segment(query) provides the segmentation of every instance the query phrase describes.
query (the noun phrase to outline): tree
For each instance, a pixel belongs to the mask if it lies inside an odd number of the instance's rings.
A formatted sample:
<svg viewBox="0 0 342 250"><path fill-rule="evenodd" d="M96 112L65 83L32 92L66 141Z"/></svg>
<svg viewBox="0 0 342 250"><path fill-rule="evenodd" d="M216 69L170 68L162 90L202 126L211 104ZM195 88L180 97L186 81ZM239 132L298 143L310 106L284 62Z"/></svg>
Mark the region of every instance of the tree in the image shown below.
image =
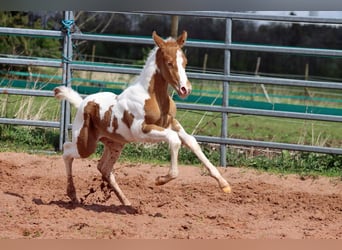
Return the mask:
<svg viewBox="0 0 342 250"><path fill-rule="evenodd" d="M61 53L60 50L60 42L56 39L40 37L15 36L9 35L2 35L0 38L0 50L2 54L8 54L22 56L28 56L56 58L60 58ZM42 24L41 19L37 19L33 22L29 23L29 17L28 13L24 12L0 12L0 26L6 27L21 28L41 28Z"/></svg>
<svg viewBox="0 0 342 250"><path fill-rule="evenodd" d="M59 39L39 37L19 36L2 34L0 37L0 53L4 56L8 55L15 56L55 58L61 58L61 42ZM21 28L42 29L42 19L38 17L32 20L32 15L27 12L0 12L0 26L6 27ZM28 66L21 66L23 67L3 65L0 67L5 70L12 69L19 71L26 71L31 72L35 70L32 67ZM55 23L46 19L44 25L47 27L52 27Z"/></svg>

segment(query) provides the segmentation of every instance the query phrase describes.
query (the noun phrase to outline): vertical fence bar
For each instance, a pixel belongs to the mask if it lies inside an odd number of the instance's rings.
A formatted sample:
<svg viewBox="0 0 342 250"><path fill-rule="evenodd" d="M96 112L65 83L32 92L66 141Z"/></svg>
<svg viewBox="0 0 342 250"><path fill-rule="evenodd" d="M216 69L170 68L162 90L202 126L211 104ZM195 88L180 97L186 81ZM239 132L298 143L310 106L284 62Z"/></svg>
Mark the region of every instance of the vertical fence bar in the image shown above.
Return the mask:
<svg viewBox="0 0 342 250"><path fill-rule="evenodd" d="M72 61L73 49L72 45L71 28L73 24L74 20L72 11L64 11L64 19L62 23L64 30L64 39L63 46L62 63L63 67L62 76L62 82L64 86L71 87L71 80L72 78L70 65ZM70 104L65 101L61 101L61 106L60 132L59 149L62 151L63 143L68 140L68 126L70 123Z"/></svg>
<svg viewBox="0 0 342 250"><path fill-rule="evenodd" d="M232 19L230 18L226 18L226 26L225 43L226 45L230 45L232 41ZM229 103L229 82L227 81L223 81L223 85L222 104L223 107L228 107ZM229 49L225 49L224 54L224 75L226 76L230 75L230 63L231 53ZM228 113L222 113L221 135L222 138L227 138L228 136ZM227 163L227 147L225 144L221 144L220 147L220 165L224 167L226 167Z"/></svg>

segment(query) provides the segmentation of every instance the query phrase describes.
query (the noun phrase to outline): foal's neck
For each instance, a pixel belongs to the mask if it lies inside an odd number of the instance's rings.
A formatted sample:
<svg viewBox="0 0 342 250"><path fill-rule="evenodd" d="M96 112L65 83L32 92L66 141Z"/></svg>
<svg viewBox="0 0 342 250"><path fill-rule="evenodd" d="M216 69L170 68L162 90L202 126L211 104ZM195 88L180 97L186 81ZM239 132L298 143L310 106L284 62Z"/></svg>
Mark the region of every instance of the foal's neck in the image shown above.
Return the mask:
<svg viewBox="0 0 342 250"><path fill-rule="evenodd" d="M173 119L176 115L176 107L173 101L168 94L168 83L163 77L158 68L155 59L156 49L151 53L139 78L138 84L142 84L148 93L149 98L145 100L144 108L145 112L145 120L146 124L153 124L165 128L171 125Z"/></svg>
<svg viewBox="0 0 342 250"><path fill-rule="evenodd" d="M150 98L146 100L144 107L145 113L145 120L146 124L153 124L164 128L169 127L176 115L176 107L173 101L169 96L167 90L168 84L163 78L160 73L156 72L151 78L148 90L149 96Z"/></svg>
<svg viewBox="0 0 342 250"><path fill-rule="evenodd" d="M156 53L158 49L159 48L154 48L151 52L147 59L144 67L143 68L141 73L136 81L137 84L141 84L147 90L150 95L155 95L158 99L163 98L170 99L165 97L169 96L168 95L168 84L165 80L160 73L160 72L156 63Z"/></svg>
<svg viewBox="0 0 342 250"><path fill-rule="evenodd" d="M154 96L158 101L159 102L167 102L169 101L168 88L168 84L159 72L157 72L152 76L148 90L150 96Z"/></svg>

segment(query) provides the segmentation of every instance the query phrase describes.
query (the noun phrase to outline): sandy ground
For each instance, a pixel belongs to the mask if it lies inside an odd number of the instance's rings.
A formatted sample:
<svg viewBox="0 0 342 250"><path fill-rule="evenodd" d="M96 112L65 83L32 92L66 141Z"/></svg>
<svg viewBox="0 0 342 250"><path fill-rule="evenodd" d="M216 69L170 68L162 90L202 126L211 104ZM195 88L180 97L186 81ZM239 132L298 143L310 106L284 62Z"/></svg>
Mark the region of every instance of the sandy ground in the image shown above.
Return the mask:
<svg viewBox="0 0 342 250"><path fill-rule="evenodd" d="M77 205L71 204L65 193L66 181L64 165L60 156L33 155L21 153L0 153L0 239L37 238L53 238L144 239L252 239L256 238L269 239L295 238L324 239L342 239L342 179L322 178L308 178L304 179L294 175L281 176L258 172L242 168L221 168L220 172L231 182L233 194L225 194L219 189L215 180L208 176L201 167L180 166L180 177L164 186L154 186L154 180L159 175L165 175L168 167L143 164L119 164L115 166L116 177L122 189L133 205L129 207L122 206L116 197L103 182L96 168L97 160L74 160L74 175L78 196L83 202Z"/></svg>

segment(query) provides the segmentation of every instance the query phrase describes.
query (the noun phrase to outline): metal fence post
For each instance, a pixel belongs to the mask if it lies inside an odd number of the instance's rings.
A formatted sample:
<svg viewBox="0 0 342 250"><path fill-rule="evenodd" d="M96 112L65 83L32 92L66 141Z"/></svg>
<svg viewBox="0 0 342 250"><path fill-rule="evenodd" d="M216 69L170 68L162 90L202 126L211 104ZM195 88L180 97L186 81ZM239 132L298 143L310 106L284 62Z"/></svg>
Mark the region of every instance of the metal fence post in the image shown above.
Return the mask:
<svg viewBox="0 0 342 250"><path fill-rule="evenodd" d="M71 87L71 82L72 78L71 71L71 66L73 51L72 42L72 38L71 29L74 24L74 17L72 11L64 11L64 19L62 23L64 31L64 39L63 46L62 63L63 67L62 76L62 82L64 86ZM62 101L61 104L60 132L59 149L62 150L64 142L68 140L68 127L70 123L70 105L67 101Z"/></svg>
<svg viewBox="0 0 342 250"><path fill-rule="evenodd" d="M231 54L230 49L227 48L231 44L232 40L231 36L232 32L232 19L230 18L226 18L226 25L225 44L227 47L224 52L224 75L229 77L230 73L230 62ZM221 136L221 137L224 138L224 139L228 137L228 113L222 112ZM223 85L222 104L223 107L228 107L229 103L229 82L227 81L223 81ZM221 144L220 147L220 165L224 167L226 167L227 163L227 148L226 144Z"/></svg>

